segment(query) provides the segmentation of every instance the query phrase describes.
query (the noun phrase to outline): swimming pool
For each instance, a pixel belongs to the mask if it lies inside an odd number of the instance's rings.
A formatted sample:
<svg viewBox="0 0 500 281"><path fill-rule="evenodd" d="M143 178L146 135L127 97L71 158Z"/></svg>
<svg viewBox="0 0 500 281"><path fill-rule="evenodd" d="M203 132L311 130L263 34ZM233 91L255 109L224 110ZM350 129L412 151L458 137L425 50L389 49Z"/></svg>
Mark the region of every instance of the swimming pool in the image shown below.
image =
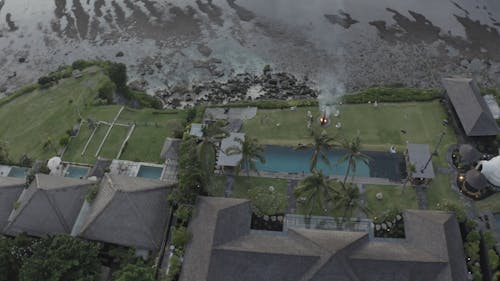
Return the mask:
<svg viewBox="0 0 500 281"><path fill-rule="evenodd" d="M164 167L149 166L145 165L141 165L138 172L137 177L140 177L154 179L160 179L162 174L163 168Z"/></svg>
<svg viewBox="0 0 500 281"><path fill-rule="evenodd" d="M495 222L495 227L496 229L500 229L500 213L496 213L494 214Z"/></svg>
<svg viewBox="0 0 500 281"><path fill-rule="evenodd" d="M65 174L65 178L66 177L81 179L86 177L89 171L89 168L87 167L75 166L69 166Z"/></svg>
<svg viewBox="0 0 500 281"><path fill-rule="evenodd" d="M291 147L267 145L264 154L266 163L255 162L256 168L261 171L279 172L298 173L306 172L307 174L310 170L310 161L312 154L312 149L303 149L297 150ZM330 162L330 166L326 165L319 157L318 160L317 169L328 175L344 175L347 168L347 163L337 163L345 154L343 151L335 150L327 152L327 156ZM350 175L365 177L370 177L370 167L361 161L357 161L355 174L351 169Z"/></svg>
<svg viewBox="0 0 500 281"><path fill-rule="evenodd" d="M8 175L9 177L24 178L26 177L28 168L18 167L12 167Z"/></svg>

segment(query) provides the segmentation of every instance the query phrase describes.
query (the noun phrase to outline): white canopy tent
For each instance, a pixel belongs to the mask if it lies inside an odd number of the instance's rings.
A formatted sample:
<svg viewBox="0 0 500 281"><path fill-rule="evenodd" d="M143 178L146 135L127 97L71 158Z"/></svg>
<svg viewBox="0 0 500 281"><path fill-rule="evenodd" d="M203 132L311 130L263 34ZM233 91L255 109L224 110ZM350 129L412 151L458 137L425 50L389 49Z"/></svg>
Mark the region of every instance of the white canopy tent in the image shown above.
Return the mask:
<svg viewBox="0 0 500 281"><path fill-rule="evenodd" d="M480 161L479 165L482 166L481 172L486 178L490 183L496 186L500 186L500 156L496 156L488 161Z"/></svg>

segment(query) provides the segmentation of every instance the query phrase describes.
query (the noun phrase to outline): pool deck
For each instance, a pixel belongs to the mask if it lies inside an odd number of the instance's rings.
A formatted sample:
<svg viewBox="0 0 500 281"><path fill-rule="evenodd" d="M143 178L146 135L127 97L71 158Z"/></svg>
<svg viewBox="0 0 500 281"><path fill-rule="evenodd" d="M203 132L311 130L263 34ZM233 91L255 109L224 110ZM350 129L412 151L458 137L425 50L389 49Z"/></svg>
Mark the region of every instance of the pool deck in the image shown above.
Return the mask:
<svg viewBox="0 0 500 281"><path fill-rule="evenodd" d="M292 180L301 180L313 174L310 173L291 173L279 172L259 171L259 173L254 171L250 172L250 176L260 177L273 178ZM347 181L357 184L362 184L385 185L400 186L404 184L402 182L392 181L386 178L366 177L360 177L354 176L356 177L349 177ZM345 177L342 175L334 175L328 177L331 179L336 179L342 181Z"/></svg>
<svg viewBox="0 0 500 281"><path fill-rule="evenodd" d="M0 166L0 176L7 177L9 175L10 171L12 168L11 166L1 165Z"/></svg>

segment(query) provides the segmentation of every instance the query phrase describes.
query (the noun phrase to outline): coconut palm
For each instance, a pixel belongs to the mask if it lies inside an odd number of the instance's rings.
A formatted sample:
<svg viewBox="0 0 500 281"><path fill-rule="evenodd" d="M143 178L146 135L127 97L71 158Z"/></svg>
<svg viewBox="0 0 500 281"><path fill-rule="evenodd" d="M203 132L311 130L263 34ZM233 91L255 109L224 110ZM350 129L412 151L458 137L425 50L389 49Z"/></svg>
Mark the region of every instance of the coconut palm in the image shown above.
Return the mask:
<svg viewBox="0 0 500 281"><path fill-rule="evenodd" d="M307 177L300 182L298 186L294 191L295 198L303 198L304 200L303 204L306 210L306 214L310 217L315 207L319 206L323 210L325 214L328 213L328 208L329 204L333 199L336 196L335 181L330 180L321 173L323 172L314 170L312 175Z"/></svg>
<svg viewBox="0 0 500 281"><path fill-rule="evenodd" d="M357 161L361 161L368 165L371 158L361 152L361 141L359 133L351 140L349 140L344 138L341 142L341 147L346 150L346 154L337 162L342 163L347 162L347 167L343 182L343 186L345 187L347 179L350 173L351 169L352 169L354 177L357 167Z"/></svg>
<svg viewBox="0 0 500 281"><path fill-rule="evenodd" d="M327 155L327 151L331 149L335 146L335 138L328 136L325 132L320 133L316 130L313 134L313 144L311 144L313 151L310 162L310 171L313 172L317 170L318 157L320 157L322 161L328 165L330 165Z"/></svg>
<svg viewBox="0 0 500 281"><path fill-rule="evenodd" d="M209 156L214 154L217 151L218 147L217 145L219 141L228 135L227 131L223 129L225 124L221 121L217 121L215 122L211 122L205 125L202 129L202 136L201 141L198 145L198 156L203 168L206 172L209 177L212 173L213 166L212 168L209 162Z"/></svg>
<svg viewBox="0 0 500 281"><path fill-rule="evenodd" d="M363 211L365 213L369 213L369 210L362 204L361 199L361 195L358 188L354 185L349 183L345 185L341 183L335 194L334 200L335 204L335 208L343 212L342 219L342 223L345 222L347 217L351 217L354 211L359 210Z"/></svg>
<svg viewBox="0 0 500 281"><path fill-rule="evenodd" d="M405 179L405 181L402 188L402 193L404 193L407 185L411 180L412 176L412 174L416 172L416 166L412 163L410 163L407 167L407 175Z"/></svg>
<svg viewBox="0 0 500 281"><path fill-rule="evenodd" d="M239 163L237 167L236 174L238 175L242 167L244 168L248 177L250 176L250 171L257 171L255 164L255 161L260 161L261 163L265 163L265 158L262 153L263 153L265 149L264 146L258 144L258 140L247 136L243 139L239 138L235 138L235 141L240 144L237 146L232 146L226 149L225 153L228 155L241 154L242 158Z"/></svg>

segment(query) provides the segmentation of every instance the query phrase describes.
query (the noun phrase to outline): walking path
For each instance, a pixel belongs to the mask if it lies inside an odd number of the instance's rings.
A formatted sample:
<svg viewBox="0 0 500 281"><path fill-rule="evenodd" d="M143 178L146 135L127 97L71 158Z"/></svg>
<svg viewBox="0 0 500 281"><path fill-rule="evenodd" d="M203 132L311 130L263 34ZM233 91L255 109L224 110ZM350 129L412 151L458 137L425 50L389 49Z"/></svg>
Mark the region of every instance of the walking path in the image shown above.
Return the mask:
<svg viewBox="0 0 500 281"><path fill-rule="evenodd" d="M415 191L417 196L417 200L418 208L421 210L426 210L428 207L426 198L425 189L426 187L422 185L420 185L415 187Z"/></svg>
<svg viewBox="0 0 500 281"><path fill-rule="evenodd" d="M232 195L235 179L233 174L227 174L226 177L226 181L224 191L224 197L232 197Z"/></svg>

